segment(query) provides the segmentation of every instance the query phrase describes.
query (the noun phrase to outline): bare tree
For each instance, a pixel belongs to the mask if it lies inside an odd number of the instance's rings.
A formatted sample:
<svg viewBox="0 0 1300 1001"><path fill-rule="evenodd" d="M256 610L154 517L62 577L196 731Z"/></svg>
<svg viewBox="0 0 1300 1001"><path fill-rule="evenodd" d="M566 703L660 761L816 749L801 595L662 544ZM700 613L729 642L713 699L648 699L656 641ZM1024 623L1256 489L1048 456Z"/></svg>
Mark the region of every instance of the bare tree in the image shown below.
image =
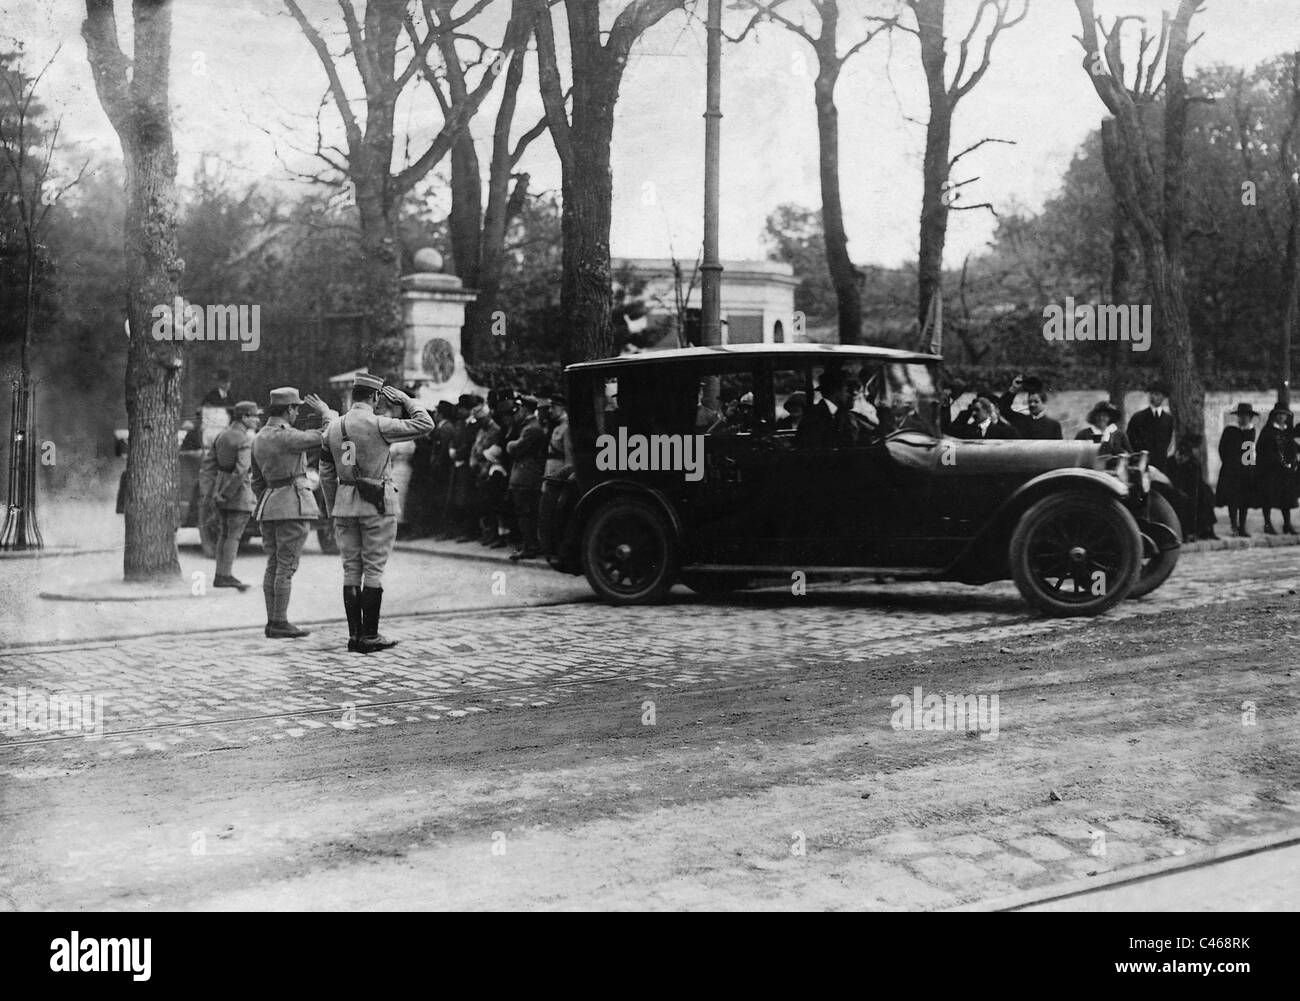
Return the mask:
<svg viewBox="0 0 1300 1001"><path fill-rule="evenodd" d="M1163 339L1161 355L1163 373L1170 384L1174 416L1180 433L1204 434L1204 392L1197 369L1187 305L1186 276L1183 255L1186 222L1185 145L1189 97L1184 69L1187 52L1195 40L1189 41L1189 26L1201 0L1181 0L1174 16L1164 15L1158 37L1142 26L1131 83L1122 55L1122 33L1125 21L1143 19L1127 15L1114 19L1108 32L1095 15L1093 0L1075 0L1083 29L1078 39L1085 51L1083 66L1111 117L1103 122L1103 143L1108 145L1107 170L1114 193L1135 233L1152 291L1155 333ZM1163 93L1163 135L1158 146L1144 126L1143 113Z"/></svg>
<svg viewBox="0 0 1300 1001"><path fill-rule="evenodd" d="M822 201L822 215L827 263L836 292L840 341L845 344L862 343L862 272L853 265L848 249L848 240L844 225L839 170L839 123L834 91L846 62L881 32L896 25L896 19L886 19L840 54L840 29L841 13L839 0L808 0L818 22L816 35L802 20L797 21L778 10L790 0L743 0L755 11L744 31L731 41L740 42L762 21L772 21L801 38L812 49L817 63L814 87L819 143L819 173Z"/></svg>
<svg viewBox="0 0 1300 1001"><path fill-rule="evenodd" d="M1232 115L1238 132L1240 154L1247 178L1261 178L1274 170L1286 197L1285 232L1283 238L1283 288L1281 304L1280 365L1278 404L1289 408L1293 342L1300 312L1300 50L1282 58L1277 66L1276 99L1283 103L1281 116L1284 126L1274 146L1272 164L1265 164L1256 159L1256 152L1267 155L1269 146L1260 112L1246 101L1247 85L1244 72L1238 78ZM1277 228L1267 198L1256 204L1270 247L1278 247Z"/></svg>
<svg viewBox="0 0 1300 1001"><path fill-rule="evenodd" d="M443 126L425 148L400 168L393 167L395 110L402 92L418 74L432 74L427 57L437 44L453 45L461 28L487 8L491 0L473 0L459 13L453 12L457 1L424 3L418 19L407 0L369 0L360 17L353 0L338 0L348 42L345 51L336 57L318 27L307 18L297 0L283 1L316 53L326 73L329 94L342 124L346 149L341 150L318 141L317 156L326 164L326 173L312 177L323 182L346 177L356 201L364 261L361 279L368 329L366 346L371 365L391 375L401 373L404 341L399 284L401 257L396 218L402 198L453 150L513 52L525 45L527 33L524 19L511 15L498 57L480 59L480 74L472 85L461 76L462 90L443 106ZM350 56L361 82L365 111L361 120L339 70L342 60ZM399 70L398 59L403 37L412 39L411 52Z"/></svg>
<svg viewBox="0 0 1300 1001"><path fill-rule="evenodd" d="M946 0L905 0L915 19L915 27L894 19L874 17L869 20L890 24L918 38L929 98L930 116L927 124L923 171L923 191L920 221L917 318L923 329L934 297L941 290L943 258L949 211L994 210L989 202L959 206L959 189L978 180L978 176L954 183L949 178L959 161L987 143L1007 141L985 137L950 157L953 120L959 102L975 88L989 69L993 47L1001 34L1024 20L1030 0L1022 0L1017 13L1012 13L1016 0L981 0L968 29L958 45L956 67L949 81L947 73L948 50L944 29ZM988 13L990 17L975 63L971 51Z"/></svg>
<svg viewBox="0 0 1300 1001"><path fill-rule="evenodd" d="M182 362L177 341L157 341L150 335L152 307L175 301L184 264L177 251L176 162L170 115L171 0L134 0L132 5L133 59L128 59L120 48L113 0L88 0L82 31L99 100L119 138L126 166L125 252L128 277L126 293L129 330L125 391L130 443L126 474L124 571L127 581L180 577L175 539L176 429L180 415Z"/></svg>
<svg viewBox="0 0 1300 1001"><path fill-rule="evenodd" d="M618 92L632 47L643 34L674 10L684 9L686 0L633 0L615 18L602 44L599 5L591 0L564 0L570 47L573 112L567 111L548 0L529 0L534 10L540 87L548 124L562 168L562 219L563 249L561 307L567 326L564 356L566 362L607 356L613 351L611 270L609 244L612 215L612 177L610 151Z"/></svg>
<svg viewBox="0 0 1300 1001"><path fill-rule="evenodd" d="M511 143L519 89L523 79L527 51L522 45L510 55L505 67L503 89L494 124L488 170L487 203L484 207L480 159L472 136L468 130L462 132L451 150L451 210L448 227L456 274L470 287L479 290L476 300L467 306L464 341L466 358L472 361L490 358L490 349L505 252L506 234L510 223L519 216L528 198L530 175L514 171L530 144L546 130L546 118L542 118ZM472 66L458 52L457 41L467 41L481 53L491 50L474 36L440 32L437 38L444 68L445 82L435 75L426 75L445 115L469 98L468 74ZM437 25L449 23L454 0L423 0L426 18ZM520 32L531 32L532 8L520 12Z"/></svg>
<svg viewBox="0 0 1300 1001"><path fill-rule="evenodd" d="M61 118L47 130L39 120L42 110L35 93L58 53L57 49L35 77L28 77L21 68L2 65L8 57L0 57L0 74L6 93L0 96L0 148L5 160L0 166L0 179L11 206L4 212L6 224L12 217L21 236L23 259L23 313L19 376L13 383L14 396L6 516L0 534L0 549L43 549L36 513L35 471L34 396L30 354L36 320L38 275L41 270L43 236L51 209L67 190L79 182L86 169L85 164L71 181L60 186L51 182L51 163L58 144ZM8 243L8 231L0 235L0 248Z"/></svg>

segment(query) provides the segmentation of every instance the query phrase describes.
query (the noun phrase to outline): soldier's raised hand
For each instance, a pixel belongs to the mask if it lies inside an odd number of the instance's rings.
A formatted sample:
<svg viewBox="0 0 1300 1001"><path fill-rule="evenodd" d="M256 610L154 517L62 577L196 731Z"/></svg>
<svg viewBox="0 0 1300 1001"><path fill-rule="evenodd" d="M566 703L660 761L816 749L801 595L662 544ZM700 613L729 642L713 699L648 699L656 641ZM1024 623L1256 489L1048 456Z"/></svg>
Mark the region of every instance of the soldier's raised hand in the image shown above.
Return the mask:
<svg viewBox="0 0 1300 1001"><path fill-rule="evenodd" d="M405 393L393 386L386 385L381 388L380 392L390 403L397 404L403 404L408 398Z"/></svg>
<svg viewBox="0 0 1300 1001"><path fill-rule="evenodd" d="M329 406L316 394L307 394L303 399L304 404L310 407L318 413L324 415L330 411Z"/></svg>

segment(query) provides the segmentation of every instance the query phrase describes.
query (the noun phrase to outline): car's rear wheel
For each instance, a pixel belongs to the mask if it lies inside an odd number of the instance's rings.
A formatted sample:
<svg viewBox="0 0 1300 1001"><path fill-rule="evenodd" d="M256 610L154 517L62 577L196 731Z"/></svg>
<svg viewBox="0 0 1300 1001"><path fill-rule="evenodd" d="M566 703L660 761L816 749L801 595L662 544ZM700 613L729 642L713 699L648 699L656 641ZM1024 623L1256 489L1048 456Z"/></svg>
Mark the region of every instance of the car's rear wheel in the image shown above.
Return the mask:
<svg viewBox="0 0 1300 1001"><path fill-rule="evenodd" d="M748 584L749 578L743 574L694 572L681 575L681 583L696 593L707 596L727 594L743 588Z"/></svg>
<svg viewBox="0 0 1300 1001"><path fill-rule="evenodd" d="M656 602L667 592L676 576L676 546L671 529L663 515L651 504L632 498L622 498L611 501L598 509L585 526L582 545L582 565L589 584L600 597L613 604L642 604Z"/></svg>
<svg viewBox="0 0 1300 1001"><path fill-rule="evenodd" d="M1144 556L1138 578L1128 598L1143 597L1160 587L1172 573L1179 559L1180 547L1170 550L1158 551L1151 557ZM1183 539L1181 523L1172 505L1161 495L1153 492L1149 499L1151 520L1166 527L1173 532L1176 539Z"/></svg>
<svg viewBox="0 0 1300 1001"><path fill-rule="evenodd" d="M1073 491L1050 496L1037 502L1024 513L1011 537L1010 562L1013 579L1025 600L1046 615L1056 617L1099 615L1129 595L1139 572L1143 545L1135 518L1116 500L1091 493Z"/></svg>

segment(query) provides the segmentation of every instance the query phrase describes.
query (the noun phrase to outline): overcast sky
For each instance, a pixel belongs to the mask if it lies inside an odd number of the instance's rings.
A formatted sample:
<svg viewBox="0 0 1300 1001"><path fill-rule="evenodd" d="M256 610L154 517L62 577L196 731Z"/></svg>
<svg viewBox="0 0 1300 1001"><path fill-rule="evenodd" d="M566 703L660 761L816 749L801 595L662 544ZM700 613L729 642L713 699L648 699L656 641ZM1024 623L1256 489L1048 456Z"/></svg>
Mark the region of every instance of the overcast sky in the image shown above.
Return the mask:
<svg viewBox="0 0 1300 1001"><path fill-rule="evenodd" d="M201 154L219 154L248 180L288 178L284 164L308 166L291 145L308 146L326 78L314 54L278 0L175 0L172 98L182 183L189 179ZM961 162L953 179L981 178L963 189L963 201L1036 209L1053 193L1078 143L1101 120L1102 108L1081 66L1077 15L1072 0L1032 0L1029 17L999 40L988 75L957 109L953 152L985 137L1013 140L1016 146L989 144ZM702 233L704 26L675 13L641 39L621 87L613 154L615 194L612 248L614 255L695 259ZM811 52L801 40L778 26L767 25L740 45L724 45L721 245L724 258L765 257L761 236L766 216L781 202L819 205ZM914 35L879 37L850 61L837 91L841 130L841 175L850 251L860 263L896 265L916 256L926 98ZM64 134L87 156L116 159L121 153L95 96L80 30L85 4L79 0L0 0L0 35L22 40L34 69L62 45L45 87L46 102L64 114ZM1207 0L1192 26L1205 34L1188 59L1190 69L1221 62L1244 67L1300 45L1300 0ZM986 211L953 213L945 262L951 267L987 243L995 221ZM533 175L533 190L559 187L559 170L548 135L540 138L520 166ZM415 87L398 121L425 140L439 125L432 98ZM1160 11L1176 0L1097 0L1099 14L1144 13L1158 26ZM846 47L862 14L890 8L890 0L841 0ZM531 60L517 120L519 132L540 115ZM978 0L949 0L947 33L963 36ZM304 3L336 44L341 26L333 0ZM118 0L120 30L129 49L129 1ZM494 110L488 105L472 131L485 142ZM623 3L600 0L606 25ZM736 34L745 15L728 11L728 27Z"/></svg>

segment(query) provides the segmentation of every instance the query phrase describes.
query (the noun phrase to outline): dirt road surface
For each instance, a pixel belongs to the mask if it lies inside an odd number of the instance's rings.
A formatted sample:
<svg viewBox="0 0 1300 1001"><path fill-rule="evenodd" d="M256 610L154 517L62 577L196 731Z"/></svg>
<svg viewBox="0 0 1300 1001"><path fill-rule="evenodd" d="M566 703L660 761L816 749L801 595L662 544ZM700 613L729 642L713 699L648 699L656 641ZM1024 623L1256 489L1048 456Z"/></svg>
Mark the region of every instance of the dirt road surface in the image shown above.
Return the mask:
<svg viewBox="0 0 1300 1001"><path fill-rule="evenodd" d="M0 697L67 692L104 695L102 738L71 732L11 732L0 737L0 907L27 909L759 908L934 909L974 903L1300 826L1300 549L1188 554L1165 589L1096 620L1046 620L1031 615L1010 586L876 585L755 593L713 602L680 591L667 606L618 610L589 602L393 617L385 629L403 642L387 655L367 658L342 652L340 625L279 645L248 628L7 650L0 655ZM964 720L926 700L935 694L971 699ZM1200 889L1205 907L1250 905L1208 884ZM532 594L522 568L510 585Z"/></svg>

